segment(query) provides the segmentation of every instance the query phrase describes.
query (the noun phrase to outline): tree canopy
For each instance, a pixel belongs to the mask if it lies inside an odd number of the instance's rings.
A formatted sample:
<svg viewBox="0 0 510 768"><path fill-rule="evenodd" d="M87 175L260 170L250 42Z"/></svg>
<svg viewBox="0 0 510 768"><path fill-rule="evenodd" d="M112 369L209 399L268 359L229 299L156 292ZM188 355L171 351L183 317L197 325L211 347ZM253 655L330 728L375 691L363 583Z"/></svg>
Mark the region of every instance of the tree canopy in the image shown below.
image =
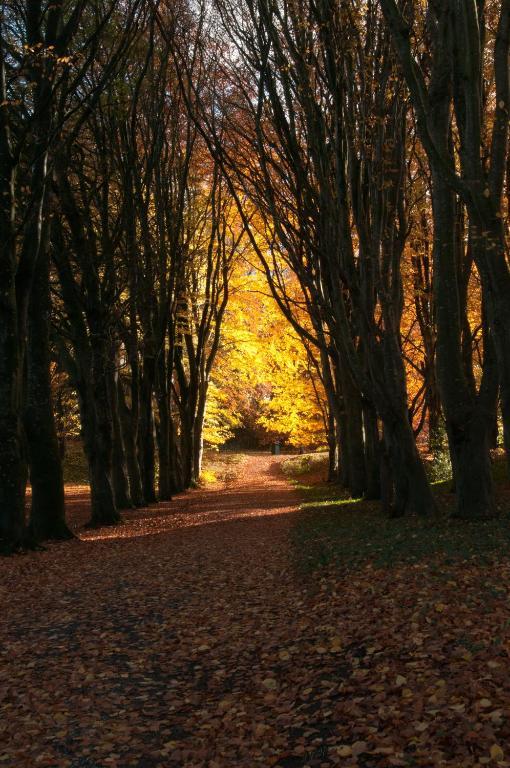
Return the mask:
<svg viewBox="0 0 510 768"><path fill-rule="evenodd" d="M0 540L7 551L67 535L62 459L66 439L82 439L89 469L92 525L117 524L120 510L163 500L199 482L204 449L238 444L265 449L276 438L293 449L326 447L329 455L329 478L355 497L380 499L385 512L394 516L434 514L437 505L427 468L431 457L446 450L452 468L456 516L480 520L497 514L491 457L500 444L510 461L510 269L508 256L510 185L508 140L510 0L428 0L231 0L160 2L4 0L0 16ZM25 516L26 487L31 486L31 513Z"/></svg>

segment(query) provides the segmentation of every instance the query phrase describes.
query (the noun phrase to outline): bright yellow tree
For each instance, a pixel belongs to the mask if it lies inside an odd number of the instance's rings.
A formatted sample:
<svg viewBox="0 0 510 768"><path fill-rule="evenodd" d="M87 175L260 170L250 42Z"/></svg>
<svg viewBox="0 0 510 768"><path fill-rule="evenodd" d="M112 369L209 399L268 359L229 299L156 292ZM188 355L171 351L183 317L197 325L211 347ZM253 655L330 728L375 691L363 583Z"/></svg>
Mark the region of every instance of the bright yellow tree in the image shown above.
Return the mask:
<svg viewBox="0 0 510 768"><path fill-rule="evenodd" d="M223 326L222 340L213 371L205 429L205 440L210 445L220 445L233 436L236 429L255 429L262 444L278 436L292 446L314 447L325 443L325 397L324 390L312 358L295 332L286 321L268 290L264 275L255 267L242 258L237 266L231 282L229 303Z"/></svg>

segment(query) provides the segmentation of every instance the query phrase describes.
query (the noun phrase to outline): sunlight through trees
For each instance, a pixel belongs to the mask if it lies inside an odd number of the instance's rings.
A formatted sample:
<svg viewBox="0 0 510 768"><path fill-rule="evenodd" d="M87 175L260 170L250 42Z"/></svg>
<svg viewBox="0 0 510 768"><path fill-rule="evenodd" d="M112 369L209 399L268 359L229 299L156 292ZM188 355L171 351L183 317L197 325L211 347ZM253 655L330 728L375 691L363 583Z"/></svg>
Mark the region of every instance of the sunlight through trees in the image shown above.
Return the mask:
<svg viewBox="0 0 510 768"><path fill-rule="evenodd" d="M508 138L510 6L507 0L411 3L406 0L267 0L43 2L4 1L0 13L0 534L4 550L24 548L47 538L67 538L61 452L66 435L82 439L89 472L92 525L117 524L121 510L157 502L199 483L204 448L239 444L266 449L275 438L293 449L326 447L330 477L354 497L377 499L391 516L435 514L437 505L426 467L445 450L452 466L456 516L483 520L497 514L491 454L500 444L510 458L510 270L508 260L509 161ZM27 484L31 487L30 515L25 514Z"/></svg>

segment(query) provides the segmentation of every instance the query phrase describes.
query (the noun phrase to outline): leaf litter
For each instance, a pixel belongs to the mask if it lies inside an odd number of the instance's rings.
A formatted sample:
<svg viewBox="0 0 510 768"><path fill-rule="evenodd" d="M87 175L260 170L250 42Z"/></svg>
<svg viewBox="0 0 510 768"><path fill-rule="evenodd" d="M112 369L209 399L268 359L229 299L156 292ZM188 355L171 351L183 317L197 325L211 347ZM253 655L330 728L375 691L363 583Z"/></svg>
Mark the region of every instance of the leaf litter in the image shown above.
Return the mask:
<svg viewBox="0 0 510 768"><path fill-rule="evenodd" d="M508 669L510 645L509 562L505 557L482 569L476 560L449 565L444 573L424 562L381 569L368 564L346 572L330 567L305 576L296 566L290 538L300 498L281 473L277 458L257 455L246 459L236 481L210 490L199 488L166 504L126 514L121 528L79 532L80 540L0 561L2 604L0 687L0 766L11 768L152 768L309 767L470 766L510 766L510 680ZM84 520L85 497L76 500L75 520Z"/></svg>

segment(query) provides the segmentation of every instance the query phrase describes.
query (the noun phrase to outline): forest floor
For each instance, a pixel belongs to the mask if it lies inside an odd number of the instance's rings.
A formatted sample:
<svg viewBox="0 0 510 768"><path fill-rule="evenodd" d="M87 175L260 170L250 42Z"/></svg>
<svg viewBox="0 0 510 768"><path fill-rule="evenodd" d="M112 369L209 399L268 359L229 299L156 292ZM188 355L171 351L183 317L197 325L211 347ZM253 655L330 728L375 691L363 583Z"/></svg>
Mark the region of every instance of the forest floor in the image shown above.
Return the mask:
<svg viewBox="0 0 510 768"><path fill-rule="evenodd" d="M371 557L367 544L376 530L371 506L347 507L341 500L329 507L320 485L294 486L281 470L281 458L257 454L240 457L215 474L219 482L178 496L172 502L124 514L124 524L111 529L83 530L88 507L85 488L70 493L71 521L79 537L73 542L49 545L46 550L0 560L1 625L0 630L0 765L9 768L224 768L346 766L385 768L389 766L510 766L510 561L504 551L489 547L485 553L418 548L412 558L379 559L388 541L415 535L407 528L391 530L378 519L383 534Z"/></svg>

